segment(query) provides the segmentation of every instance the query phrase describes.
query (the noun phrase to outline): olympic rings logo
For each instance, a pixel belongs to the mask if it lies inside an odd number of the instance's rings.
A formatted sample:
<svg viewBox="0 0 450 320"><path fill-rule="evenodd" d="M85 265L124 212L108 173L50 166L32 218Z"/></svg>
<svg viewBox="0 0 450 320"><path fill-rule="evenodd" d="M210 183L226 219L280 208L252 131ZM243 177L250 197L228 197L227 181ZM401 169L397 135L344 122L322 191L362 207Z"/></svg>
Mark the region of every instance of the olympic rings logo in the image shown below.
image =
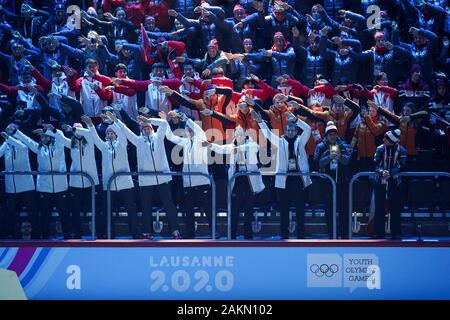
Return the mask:
<svg viewBox="0 0 450 320"><path fill-rule="evenodd" d="M325 264L321 264L320 266L317 264L312 264L310 267L310 271L315 274L318 278L325 276L330 278L331 277L340 270L337 264L333 264L329 265Z"/></svg>

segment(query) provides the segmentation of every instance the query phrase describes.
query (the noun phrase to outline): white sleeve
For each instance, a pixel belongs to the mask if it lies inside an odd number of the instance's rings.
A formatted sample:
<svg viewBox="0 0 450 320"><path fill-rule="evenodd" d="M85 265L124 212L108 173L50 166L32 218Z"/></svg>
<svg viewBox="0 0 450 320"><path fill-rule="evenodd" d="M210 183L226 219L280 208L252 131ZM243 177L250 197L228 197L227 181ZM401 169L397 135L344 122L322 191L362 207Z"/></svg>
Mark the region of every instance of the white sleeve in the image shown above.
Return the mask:
<svg viewBox="0 0 450 320"><path fill-rule="evenodd" d="M186 126L187 126L193 130L195 135L197 135L199 139L203 141L207 141L206 135L202 128L200 126L190 119L189 118L186 122Z"/></svg>
<svg viewBox="0 0 450 320"><path fill-rule="evenodd" d="M301 135L300 136L300 141L304 147L307 144L311 135L311 128L307 123L300 119L298 119L297 123L296 123L298 127L300 127L303 131Z"/></svg>
<svg viewBox="0 0 450 320"><path fill-rule="evenodd" d="M70 149L71 147L71 140L66 137L65 136L61 130L57 129L55 134L52 132L51 132L55 138L57 143L62 145L65 147ZM47 130L46 133L49 132L49 130Z"/></svg>
<svg viewBox="0 0 450 320"><path fill-rule="evenodd" d="M166 135L166 131L168 126L168 122L165 120L164 119L152 118L150 121L152 125L158 126L158 130L156 134L158 139L163 139Z"/></svg>
<svg viewBox="0 0 450 320"><path fill-rule="evenodd" d="M0 147L0 158L4 156L5 151L6 147L6 142L4 142Z"/></svg>
<svg viewBox="0 0 450 320"><path fill-rule="evenodd" d="M215 152L219 154L230 154L233 152L234 146L235 145L230 144L224 145L220 145L213 143L211 143L211 149Z"/></svg>
<svg viewBox="0 0 450 320"><path fill-rule="evenodd" d="M39 144L24 134L19 130L17 130L14 136L19 140L25 144L31 151L37 154L39 150Z"/></svg>
<svg viewBox="0 0 450 320"><path fill-rule="evenodd" d="M5 142L16 147L17 149L22 150L26 150L28 149L26 145L20 141L11 136L9 136L9 137Z"/></svg>
<svg viewBox="0 0 450 320"><path fill-rule="evenodd" d="M88 129L90 132L92 136L94 144L95 144L100 151L103 151L105 144L103 140L99 137L97 131L94 126L89 126Z"/></svg>
<svg viewBox="0 0 450 320"><path fill-rule="evenodd" d="M271 132L271 131L267 126L267 125L264 121L260 123L259 122L259 126L261 130L261 131L265 137L267 139L273 144L277 146L278 148L280 141L279 143L280 138Z"/></svg>
<svg viewBox="0 0 450 320"><path fill-rule="evenodd" d="M138 136L129 129L122 121L118 120L117 119L117 124L120 128L122 132L131 143L136 146L138 143Z"/></svg>
<svg viewBox="0 0 450 320"><path fill-rule="evenodd" d="M123 129L122 128L118 123L119 119L112 124L112 126L116 131L118 141L118 145L124 148L126 148L128 144L127 136L125 134Z"/></svg>
<svg viewBox="0 0 450 320"><path fill-rule="evenodd" d="M185 145L185 139L187 138L184 138L174 135L170 127L171 126L167 126L166 131L166 138L173 143L178 145L183 146Z"/></svg>

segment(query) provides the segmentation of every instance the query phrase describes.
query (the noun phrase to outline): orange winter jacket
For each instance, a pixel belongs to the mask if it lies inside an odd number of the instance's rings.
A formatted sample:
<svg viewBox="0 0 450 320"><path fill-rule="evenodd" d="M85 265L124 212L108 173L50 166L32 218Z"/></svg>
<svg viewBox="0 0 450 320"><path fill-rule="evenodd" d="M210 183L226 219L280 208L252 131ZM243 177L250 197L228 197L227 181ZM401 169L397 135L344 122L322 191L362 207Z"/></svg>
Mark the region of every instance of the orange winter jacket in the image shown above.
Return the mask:
<svg viewBox="0 0 450 320"><path fill-rule="evenodd" d="M373 158L375 154L376 148L376 137L384 133L386 126L385 122L381 121L376 118L371 118L370 116L366 115L359 124L355 131L351 144L353 148L357 144L358 152L358 158Z"/></svg>
<svg viewBox="0 0 450 320"><path fill-rule="evenodd" d="M427 115L427 111L420 111L416 113L410 115L410 122L401 122L401 117L392 113L384 108L379 108L378 112L386 117L390 121L395 124L399 126L401 132L400 141L400 145L406 148L408 156L415 156L419 153L416 147L416 137L417 131L416 120L423 116Z"/></svg>

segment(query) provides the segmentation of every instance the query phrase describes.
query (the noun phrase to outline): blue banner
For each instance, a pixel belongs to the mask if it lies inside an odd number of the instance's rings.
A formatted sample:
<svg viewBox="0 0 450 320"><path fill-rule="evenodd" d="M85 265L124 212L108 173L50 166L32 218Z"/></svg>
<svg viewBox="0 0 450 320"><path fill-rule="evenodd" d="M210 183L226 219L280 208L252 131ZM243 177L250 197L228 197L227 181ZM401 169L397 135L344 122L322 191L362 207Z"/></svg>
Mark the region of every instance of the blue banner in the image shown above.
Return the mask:
<svg viewBox="0 0 450 320"><path fill-rule="evenodd" d="M10 273L17 274L17 281L28 299L450 299L450 247L423 248L419 247L226 247L141 247L137 248L81 247L19 247L2 247L0 251L0 289L0 297L13 293L15 286Z"/></svg>

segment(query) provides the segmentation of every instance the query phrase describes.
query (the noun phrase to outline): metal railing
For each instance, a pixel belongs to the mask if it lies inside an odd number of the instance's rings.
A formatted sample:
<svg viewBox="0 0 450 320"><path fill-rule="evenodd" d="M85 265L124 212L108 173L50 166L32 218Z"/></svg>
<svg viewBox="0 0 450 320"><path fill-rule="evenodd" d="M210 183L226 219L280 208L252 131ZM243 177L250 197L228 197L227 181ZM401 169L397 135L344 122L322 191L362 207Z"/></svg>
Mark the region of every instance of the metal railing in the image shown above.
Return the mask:
<svg viewBox="0 0 450 320"><path fill-rule="evenodd" d="M0 176L13 175L13 176L18 175L31 175L35 176L42 175L52 176L50 175L65 176L76 175L84 177L90 181L91 185L91 224L91 232L92 240L95 240L95 233L96 229L95 220L96 213L95 190L95 182L93 178L87 173L83 172L40 172L36 171L24 172L10 172L4 171L0 172Z"/></svg>
<svg viewBox="0 0 450 320"><path fill-rule="evenodd" d="M330 175L324 173L314 172L303 172L281 173L276 173L275 175L271 173L257 172L237 172L228 180L227 191L227 228L228 226L227 232L228 240L231 240L231 210L232 190L232 186L236 178L240 176L253 176L257 175L270 176L287 176L285 177L294 176L314 176L323 178L327 179L331 182L332 188L332 210L333 218L332 216L333 226L333 239L337 238L336 210L336 183Z"/></svg>
<svg viewBox="0 0 450 320"><path fill-rule="evenodd" d="M348 206L348 212L349 226L348 235L350 240L352 238L353 230L352 226L353 202L353 183L361 177L365 176L368 177L376 176L379 175L375 172L361 172L354 175L350 181L349 185L348 200L349 201ZM446 172L401 172L394 176L394 178L399 177L446 177L450 178L450 173ZM355 226L357 221L357 217L355 214L354 221Z"/></svg>
<svg viewBox="0 0 450 320"><path fill-rule="evenodd" d="M112 220L112 214L111 191L111 187L112 183L117 177L122 176L201 176L206 177L210 181L211 187L211 194L212 200L211 204L212 218L212 239L215 239L216 233L216 185L214 180L211 175L199 172L162 172L153 171L149 172L122 172L114 173L110 178L107 183L107 238L111 240Z"/></svg>

